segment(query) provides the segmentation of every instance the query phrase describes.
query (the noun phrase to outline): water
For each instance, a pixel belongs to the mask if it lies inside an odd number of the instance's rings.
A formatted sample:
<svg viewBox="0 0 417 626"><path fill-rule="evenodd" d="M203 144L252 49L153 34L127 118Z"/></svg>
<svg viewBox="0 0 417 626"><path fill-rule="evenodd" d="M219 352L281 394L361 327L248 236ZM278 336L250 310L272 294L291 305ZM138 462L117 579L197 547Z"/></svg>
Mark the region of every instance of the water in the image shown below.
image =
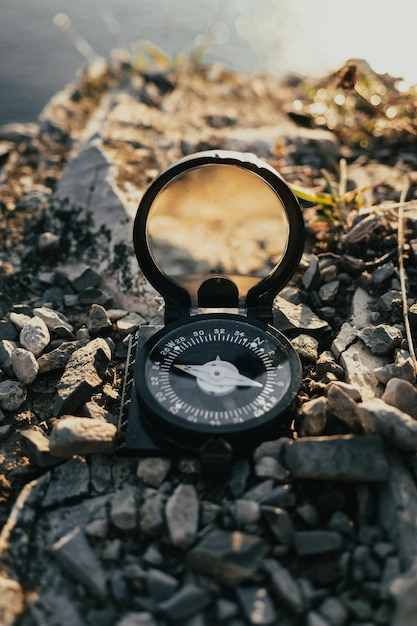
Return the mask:
<svg viewBox="0 0 417 626"><path fill-rule="evenodd" d="M417 20L417 4L406 0L396 0L395 5L386 0L351 0L347 3L336 0L0 0L0 125L12 121L33 121L51 96L73 79L85 60L63 31L54 26L53 19L57 13L67 13L74 27L98 54L108 57L113 45L131 47L140 40L147 39L158 45L172 55L193 50L198 36L210 30L212 38L204 56L205 61L219 61L238 71L264 70L281 77L289 73L308 73L318 76L338 68L349 58L365 58L375 70L403 77L412 83L417 83L417 40L414 31ZM106 9L112 11L121 33L112 36L103 18L103 13Z"/></svg>

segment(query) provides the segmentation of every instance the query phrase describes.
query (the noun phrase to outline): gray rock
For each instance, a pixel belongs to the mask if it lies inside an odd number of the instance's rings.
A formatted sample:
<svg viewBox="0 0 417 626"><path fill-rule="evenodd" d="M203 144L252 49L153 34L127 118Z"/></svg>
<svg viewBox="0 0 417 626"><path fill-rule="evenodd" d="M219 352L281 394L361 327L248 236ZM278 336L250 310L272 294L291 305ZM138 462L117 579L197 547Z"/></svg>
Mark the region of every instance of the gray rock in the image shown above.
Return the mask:
<svg viewBox="0 0 417 626"><path fill-rule="evenodd" d="M139 515L140 526L143 532L152 536L156 536L163 532L165 526L164 524L165 520L164 516L165 498L163 494L155 492L147 498L140 508Z"/></svg>
<svg viewBox="0 0 417 626"><path fill-rule="evenodd" d="M131 488L126 488L116 492L114 496L112 497L110 507L110 518L113 525L120 530L129 531L134 530L137 525L137 507L134 493Z"/></svg>
<svg viewBox="0 0 417 626"><path fill-rule="evenodd" d="M305 334L301 334L291 340L292 345L297 352L299 356L303 361L311 363L315 363L318 357L318 340L313 337Z"/></svg>
<svg viewBox="0 0 417 626"><path fill-rule="evenodd" d="M218 529L214 529L206 534L203 538L188 554L188 561L192 568L200 572L207 574L228 585L233 586L237 585L253 576L261 564L267 548L262 539L253 535L239 531L230 532Z"/></svg>
<svg viewBox="0 0 417 626"><path fill-rule="evenodd" d="M67 339L73 339L73 326L68 321L66 317L61 313L47 307L40 307L33 310L34 315L42 319L50 331L55 333L59 337Z"/></svg>
<svg viewBox="0 0 417 626"><path fill-rule="evenodd" d="M158 626L157 622L151 613L146 611L141 611L139 612L130 612L125 615L115 623L115 626Z"/></svg>
<svg viewBox="0 0 417 626"><path fill-rule="evenodd" d="M108 316L106 309L102 306L98 304L92 304L91 306L87 323L87 327L92 337L107 331L113 326Z"/></svg>
<svg viewBox="0 0 417 626"><path fill-rule="evenodd" d="M403 571L413 566L417 556L417 489L413 479L398 454L392 451L390 462L391 468L389 482L380 487L378 506L378 518L389 539L395 546L401 559L401 563Z"/></svg>
<svg viewBox="0 0 417 626"><path fill-rule="evenodd" d="M229 487L233 496L237 498L241 496L244 492L246 488L246 485L250 475L251 468L248 460L244 458L237 461L232 465L231 473L231 477L229 483Z"/></svg>
<svg viewBox="0 0 417 626"><path fill-rule="evenodd" d="M172 576L158 569L151 568L147 571L146 578L146 584L147 590L151 598L156 602L161 602L166 600L174 594L179 585L179 581Z"/></svg>
<svg viewBox="0 0 417 626"><path fill-rule="evenodd" d="M349 323L345 322L342 325L338 334L333 341L331 346L331 350L336 359L339 359L340 355L351 345L353 344L357 337L357 330Z"/></svg>
<svg viewBox="0 0 417 626"><path fill-rule="evenodd" d="M73 352L87 345L89 339L83 339L81 340L61 343L57 348L41 355L38 359L39 373L43 374L47 372L65 368Z"/></svg>
<svg viewBox="0 0 417 626"><path fill-rule="evenodd" d="M101 277L99 273L89 266L82 264L78 265L72 265L68 267L62 268L68 279L71 286L76 292L80 292L86 289L97 287L101 281Z"/></svg>
<svg viewBox="0 0 417 626"><path fill-rule="evenodd" d="M322 302L326 304L333 301L337 295L339 288L339 280L333 280L326 283L321 286L319 290L319 296Z"/></svg>
<svg viewBox="0 0 417 626"><path fill-rule="evenodd" d="M326 392L328 396L329 391L334 391L334 388L341 390L350 398L356 402L360 402L362 399L361 393L359 389L353 385L346 383L342 381L332 381L327 387Z"/></svg>
<svg viewBox="0 0 417 626"><path fill-rule="evenodd" d="M345 512L341 511L335 511L332 515L328 523L328 528L348 536L352 535L354 524L353 526L353 522Z"/></svg>
<svg viewBox="0 0 417 626"><path fill-rule="evenodd" d="M286 468L281 465L277 459L271 456L262 456L255 464L254 471L256 476L260 478L272 478L279 482L285 482L287 476L287 472Z"/></svg>
<svg viewBox="0 0 417 626"><path fill-rule="evenodd" d="M302 404L300 412L300 416L302 420L301 427L301 436L318 436L324 431L327 421L327 416L328 402L326 397L320 397L307 401Z"/></svg>
<svg viewBox="0 0 417 626"><path fill-rule="evenodd" d="M0 408L9 411L14 411L20 408L25 401L27 396L27 391L25 386L20 382L12 380L6 380L0 383Z"/></svg>
<svg viewBox="0 0 417 626"><path fill-rule="evenodd" d="M257 447L253 453L253 457L256 462L264 456L269 456L275 458L279 461L281 460L282 453L284 445L287 442L291 439L284 437L274 440L264 442Z"/></svg>
<svg viewBox="0 0 417 626"><path fill-rule="evenodd" d="M314 611L309 611L306 616L306 626L331 626L327 620L316 612Z"/></svg>
<svg viewBox="0 0 417 626"><path fill-rule="evenodd" d="M48 345L50 341L50 333L44 321L39 317L32 317L29 321L23 328L20 333L19 338L22 347L32 352L35 356L39 356Z"/></svg>
<svg viewBox="0 0 417 626"><path fill-rule="evenodd" d="M406 350L398 349L395 353L395 359L394 363L390 363L376 368L375 373L377 380L386 385L390 379L397 378L409 381L414 383L416 379L416 374L413 361L410 355Z"/></svg>
<svg viewBox="0 0 417 626"><path fill-rule="evenodd" d="M298 556L309 556L329 553L341 550L343 545L343 539L339 532L328 530L318 530L298 531L294 532L294 544L295 550Z"/></svg>
<svg viewBox="0 0 417 626"><path fill-rule="evenodd" d="M175 490L168 500L165 508L166 520L172 543L177 547L185 549L195 542L197 532L199 515L199 503L197 494L193 485L189 484L180 484Z"/></svg>
<svg viewBox="0 0 417 626"><path fill-rule="evenodd" d="M327 619L331 626L344 626L347 622L349 616L349 612L347 608L345 603L339 598L330 596L325 599L320 605L318 610L321 615Z"/></svg>
<svg viewBox="0 0 417 626"><path fill-rule="evenodd" d="M356 342L343 352L340 358L340 362L343 367L345 374L345 382L349 383L361 390L361 394L364 399L370 399L376 396L381 396L383 389L376 375L376 370L386 364L386 358L373 355L362 342Z"/></svg>
<svg viewBox="0 0 417 626"><path fill-rule="evenodd" d="M293 477L297 479L304 478L317 479L363 481L387 481L389 473L389 465L386 448L381 438L362 435L337 435L307 438L300 438L286 444L284 452L285 462Z"/></svg>
<svg viewBox="0 0 417 626"><path fill-rule="evenodd" d="M45 509L52 507L60 506L70 500L77 498L84 497L89 494L89 486L90 474L87 462L83 459L79 458L75 458L56 467L50 472L48 486L46 493L41 502L41 507Z"/></svg>
<svg viewBox="0 0 417 626"><path fill-rule="evenodd" d="M270 505L274 506L279 507L289 508L295 505L296 501L296 496L291 485L286 484L275 487L261 497L259 501L261 504Z"/></svg>
<svg viewBox="0 0 417 626"><path fill-rule="evenodd" d="M364 327L371 323L372 309L372 297L362 287L358 287L354 293L352 301L352 313L350 322L353 327L359 329Z"/></svg>
<svg viewBox="0 0 417 626"><path fill-rule="evenodd" d="M17 581L9 577L3 572L0 576L0 621L3 626L14 626L24 610L24 594L23 590Z"/></svg>
<svg viewBox="0 0 417 626"><path fill-rule="evenodd" d="M53 428L50 438L50 449L52 454L56 456L68 457L74 455L99 454L112 454L115 449L115 443L117 432L116 426L101 420L96 420L91 418L87 418L68 416L63 416L61 420L57 422Z"/></svg>
<svg viewBox="0 0 417 626"><path fill-rule="evenodd" d="M205 590L192 583L188 583L167 600L163 601L158 604L158 610L165 616L172 620L181 620L186 619L206 608L211 603L211 595Z"/></svg>
<svg viewBox="0 0 417 626"><path fill-rule="evenodd" d="M234 518L239 529L240 528L244 528L249 525L249 526L255 524L259 521L260 517L260 506L257 502L250 500L241 499L237 499L231 506L231 511Z"/></svg>
<svg viewBox="0 0 417 626"><path fill-rule="evenodd" d="M329 373L333 374L339 378L343 378L345 373L342 367L336 363L335 359L330 351L323 351L320 355L316 365L316 371L318 378L322 378Z"/></svg>
<svg viewBox="0 0 417 626"><path fill-rule="evenodd" d="M306 304L295 305L278 296L274 301L273 316L274 326L283 332L296 329L302 332L315 333L319 335L330 330L330 327L326 321L319 318L313 312Z"/></svg>
<svg viewBox="0 0 417 626"><path fill-rule="evenodd" d="M319 525L320 517L318 512L316 508L312 504L308 503L300 504L296 509L297 514L309 527L314 528Z"/></svg>
<svg viewBox="0 0 417 626"><path fill-rule="evenodd" d="M248 622L250 624L261 626L274 626L277 622L277 614L269 594L266 588L246 585L236 589L236 594Z"/></svg>
<svg viewBox="0 0 417 626"><path fill-rule="evenodd" d="M16 340L18 335L15 325L10 321L4 320L0 320L0 340Z"/></svg>
<svg viewBox="0 0 417 626"><path fill-rule="evenodd" d="M391 595L395 603L395 608L391 626L413 626L417 612L417 563L415 562L404 574L393 581L390 588Z"/></svg>
<svg viewBox="0 0 417 626"><path fill-rule="evenodd" d="M118 331L123 335L127 335L134 332L140 326L146 323L146 320L142 316L137 313L129 312L128 314L117 321L116 324Z"/></svg>
<svg viewBox="0 0 417 626"><path fill-rule="evenodd" d="M56 457L50 452L49 439L42 431L37 428L33 428L22 431L21 435L24 440L27 454L31 461L40 467L47 467L55 465L63 460L62 457Z"/></svg>
<svg viewBox="0 0 417 626"><path fill-rule="evenodd" d="M38 248L41 253L49 252L55 250L59 247L60 241L59 236L53 233L47 231L40 234L38 238L38 243L37 241Z"/></svg>
<svg viewBox="0 0 417 626"><path fill-rule="evenodd" d="M402 450L417 450L417 421L409 415L379 399L375 398L376 399L358 404L358 414L365 431L374 434L379 434L386 439L393 446Z"/></svg>
<svg viewBox="0 0 417 626"><path fill-rule="evenodd" d="M53 410L56 415L69 414L73 413L83 405L86 401L90 399L94 391L102 381L103 376L111 356L111 351L107 342L101 338L96 338L83 347L76 350L72 353L57 388L57 396L53 404Z"/></svg>
<svg viewBox="0 0 417 626"><path fill-rule="evenodd" d="M39 365L33 353L23 348L18 348L11 354L11 361L14 372L19 381L26 385L32 383L35 379L39 370Z"/></svg>
<svg viewBox="0 0 417 626"><path fill-rule="evenodd" d="M0 365L5 372L6 373L11 374L12 372L11 356L13 352L18 346L14 341L6 340L0 340Z"/></svg>
<svg viewBox="0 0 417 626"><path fill-rule="evenodd" d="M299 586L289 571L281 565L278 561L271 559L266 559L264 562L263 567L270 577L273 589L279 599L293 612L297 614L302 613L305 607L303 597Z"/></svg>
<svg viewBox="0 0 417 626"><path fill-rule="evenodd" d="M318 257L312 254L305 258L308 263L307 269L304 272L301 281L303 288L308 291L317 290L320 285L321 279Z"/></svg>
<svg viewBox="0 0 417 626"><path fill-rule="evenodd" d="M170 459L155 457L150 457L140 461L138 465L136 475L148 485L157 489L162 484L170 470L172 463Z"/></svg>
<svg viewBox="0 0 417 626"><path fill-rule="evenodd" d="M291 518L288 512L284 509L278 507L266 506L262 506L262 515L266 520L271 531L279 542L285 545L291 546L294 535L294 526Z"/></svg>
<svg viewBox="0 0 417 626"><path fill-rule="evenodd" d="M375 285L379 285L389 278L393 275L395 270L394 264L390 261L381 265L372 271L372 283Z"/></svg>
<svg viewBox="0 0 417 626"><path fill-rule="evenodd" d="M328 402L328 411L347 425L352 432L358 432L361 428L361 423L359 418L357 402L351 398L351 396L346 393L343 387L335 383L330 383L327 388L326 391Z"/></svg>
<svg viewBox="0 0 417 626"><path fill-rule="evenodd" d="M410 382L402 379L392 378L388 382L381 399L388 404L411 416L413 419L417 420L417 390Z"/></svg>
<svg viewBox="0 0 417 626"><path fill-rule="evenodd" d="M106 585L106 577L100 563L88 542L82 530L77 526L72 532L62 538L53 545L53 552L56 558L67 573L87 587L92 594L102 601L104 600L107 594Z"/></svg>
<svg viewBox="0 0 417 626"><path fill-rule="evenodd" d="M383 324L375 326L368 326L362 329L358 332L358 336L365 344L371 352L373 354L379 356L387 355L393 351L397 347L401 344L403 337L402 332L396 327Z"/></svg>

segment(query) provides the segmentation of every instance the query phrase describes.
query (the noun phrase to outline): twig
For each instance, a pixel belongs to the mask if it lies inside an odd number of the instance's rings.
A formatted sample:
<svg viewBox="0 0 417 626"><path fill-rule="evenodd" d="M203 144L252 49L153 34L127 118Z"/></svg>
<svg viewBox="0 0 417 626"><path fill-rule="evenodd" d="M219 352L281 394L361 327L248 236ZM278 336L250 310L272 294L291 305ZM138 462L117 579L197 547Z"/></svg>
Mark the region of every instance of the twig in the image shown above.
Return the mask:
<svg viewBox="0 0 417 626"><path fill-rule="evenodd" d="M404 266L404 206L409 186L408 178L404 183L400 199L398 210L398 230L397 241L400 279L402 302L403 314L405 326L406 337L409 351L413 364L415 373L417 374L417 360L413 342L408 313L408 309L406 285L406 276Z"/></svg>

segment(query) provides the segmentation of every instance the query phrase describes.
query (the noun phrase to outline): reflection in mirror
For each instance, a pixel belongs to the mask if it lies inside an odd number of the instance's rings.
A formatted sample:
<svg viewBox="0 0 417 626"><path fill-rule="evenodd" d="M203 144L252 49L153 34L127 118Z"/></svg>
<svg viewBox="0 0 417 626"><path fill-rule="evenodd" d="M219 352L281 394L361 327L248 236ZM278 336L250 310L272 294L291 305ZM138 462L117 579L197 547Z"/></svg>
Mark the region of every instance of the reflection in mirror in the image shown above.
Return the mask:
<svg viewBox="0 0 417 626"><path fill-rule="evenodd" d="M223 164L207 164L187 171L169 183L157 195L148 214L147 231L148 244L155 263L162 272L176 282L181 283L180 276L218 273L229 276L248 276L264 278L278 265L285 252L288 243L289 229L286 212L279 196L263 179L251 171L242 167Z"/></svg>

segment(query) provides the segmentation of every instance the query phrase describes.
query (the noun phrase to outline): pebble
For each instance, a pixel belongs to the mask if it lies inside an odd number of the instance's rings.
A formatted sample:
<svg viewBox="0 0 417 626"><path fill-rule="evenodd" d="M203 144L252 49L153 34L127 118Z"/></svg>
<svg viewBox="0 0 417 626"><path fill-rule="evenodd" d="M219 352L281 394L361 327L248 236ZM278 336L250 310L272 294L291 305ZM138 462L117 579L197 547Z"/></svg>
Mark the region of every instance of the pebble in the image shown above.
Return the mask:
<svg viewBox="0 0 417 626"><path fill-rule="evenodd" d="M146 323L146 320L142 316L138 314L133 312L129 312L128 314L117 320L116 325L119 332L123 335L127 335L136 331L138 327Z"/></svg>
<svg viewBox="0 0 417 626"><path fill-rule="evenodd" d="M137 506L135 496L133 490L129 488L125 488L116 492L114 496L112 497L110 507L110 518L113 525L120 530L125 531L130 531L135 529L137 525Z"/></svg>
<svg viewBox="0 0 417 626"><path fill-rule="evenodd" d="M115 425L97 419L68 416L63 416L54 426L50 438L50 450L53 455L57 456L68 457L73 455L100 454L111 454L114 452L117 429Z"/></svg>
<svg viewBox="0 0 417 626"><path fill-rule="evenodd" d="M25 386L20 382L12 380L6 380L0 383L0 408L9 411L14 411L19 409L25 401L27 396L27 391Z"/></svg>
<svg viewBox="0 0 417 626"><path fill-rule="evenodd" d="M417 390L410 382L402 379L393 378L388 381L381 399L388 404L411 416L413 419L417 420Z"/></svg>
<svg viewBox="0 0 417 626"><path fill-rule="evenodd" d="M362 429L357 409L357 402L346 392L346 388L336 383L330 383L327 387L326 392L328 403L328 411L348 426L351 432L357 432ZM351 388L356 390L357 389L351 386ZM354 397L358 397L356 393Z"/></svg>
<svg viewBox="0 0 417 626"><path fill-rule="evenodd" d="M173 596L179 585L179 581L172 576L158 569L151 568L147 571L146 580L146 587L151 598L156 602L164 601Z"/></svg>
<svg viewBox="0 0 417 626"><path fill-rule="evenodd" d="M79 292L89 288L93 288L98 286L101 282L101 275L89 266L74 266L66 270L68 274L68 279L73 289L77 292Z"/></svg>
<svg viewBox="0 0 417 626"><path fill-rule="evenodd" d="M294 479L317 479L363 481L375 481L379 482L387 480L389 473L389 463L385 446L381 438L362 435L334 435L328 436L301 438L285 444L284 456L285 462Z"/></svg>
<svg viewBox="0 0 417 626"><path fill-rule="evenodd" d="M346 626L349 616L349 612L345 603L339 598L330 596L323 601L320 605L318 609L319 613L326 619L331 626Z"/></svg>
<svg viewBox="0 0 417 626"><path fill-rule="evenodd" d="M16 340L18 335L15 325L10 321L4 320L0 320L0 340Z"/></svg>
<svg viewBox="0 0 417 626"><path fill-rule="evenodd" d="M266 506L262 506L262 515L266 520L271 531L279 542L285 545L291 545L294 537L294 526L291 518L288 512L284 509L278 507Z"/></svg>
<svg viewBox="0 0 417 626"><path fill-rule="evenodd" d="M336 363L335 359L330 351L323 351L320 355L317 361L316 368L316 374L319 379L323 378L328 373L334 374L338 378L343 378L345 373L342 367Z"/></svg>
<svg viewBox="0 0 417 626"><path fill-rule="evenodd" d="M165 525L165 519L164 514L166 497L161 493L155 492L147 498L140 507L139 514L140 527L144 533L152 536L156 536L163 532Z"/></svg>
<svg viewBox="0 0 417 626"><path fill-rule="evenodd" d="M112 327L112 323L109 318L106 310L103 306L96 304L92 304L89 314L87 323L87 327L92 337L108 331Z"/></svg>
<svg viewBox="0 0 417 626"><path fill-rule="evenodd" d="M409 381L414 384L416 378L416 374L412 358L406 350L398 349L395 353L395 362L375 368L375 375L378 381L386 385L391 378L397 378Z"/></svg>
<svg viewBox="0 0 417 626"><path fill-rule="evenodd" d="M370 399L375 397L381 395L382 391L379 383L380 379L377 376L377 370L386 364L385 357L376 356L369 351L364 344L360 342L356 342L342 353L340 359L340 363L344 370L344 378L346 382L361 390L362 399Z"/></svg>
<svg viewBox="0 0 417 626"><path fill-rule="evenodd" d="M89 340L83 339L77 341L63 342L56 348L48 352L41 355L38 359L39 372L41 375L50 371L54 371L65 368L73 352L87 345L88 341Z"/></svg>
<svg viewBox="0 0 417 626"><path fill-rule="evenodd" d="M111 356L111 351L107 342L101 338L96 338L83 347L77 349L71 354L64 372L57 387L57 394L53 404L53 410L56 415L69 414L73 413L91 398L94 391L102 381L106 369Z"/></svg>
<svg viewBox="0 0 417 626"><path fill-rule="evenodd" d="M290 330L296 330L305 333L313 333L319 335L331 330L329 324L320 318L304 303L295 305L285 300L279 296L274 300L273 315L273 325L284 333Z"/></svg>
<svg viewBox="0 0 417 626"><path fill-rule="evenodd" d="M50 450L49 439L42 431L37 428L30 428L32 429L23 430L21 435L24 440L26 449L28 456L32 462L40 467L49 467L62 461L62 458L52 455Z"/></svg>
<svg viewBox="0 0 417 626"><path fill-rule="evenodd" d="M357 335L357 330L349 323L345 321L342 325L338 334L333 341L331 345L331 351L337 360L345 350L356 341Z"/></svg>
<svg viewBox="0 0 417 626"><path fill-rule="evenodd" d="M332 281L325 283L320 287L319 292L319 296L322 302L326 304L333 302L337 295L339 288L340 284L338 280L332 280Z"/></svg>
<svg viewBox="0 0 417 626"><path fill-rule="evenodd" d="M180 484L175 490L168 500L166 504L165 512L168 529L173 545L182 549L186 549L195 542L197 533L199 514L199 503L197 494L193 485L189 484Z"/></svg>
<svg viewBox="0 0 417 626"><path fill-rule="evenodd" d="M302 421L301 426L301 434L303 437L308 436L318 436L324 431L327 422L328 408L328 400L324 397L320 397L304 402L302 406L301 405L300 416Z"/></svg>
<svg viewBox="0 0 417 626"><path fill-rule="evenodd" d="M374 434L378 434L387 439L390 445L402 450L417 450L417 421L408 414L388 404L381 399L376 398L365 402L358 405L358 414L362 424L366 432Z"/></svg>
<svg viewBox="0 0 417 626"><path fill-rule="evenodd" d="M368 326L358 331L358 336L365 344L371 352L373 354L379 356L388 355L397 347L401 344L403 337L401 330L396 327L383 324L375 326Z"/></svg>
<svg viewBox="0 0 417 626"><path fill-rule="evenodd" d="M120 619L115 623L115 626L158 626L158 624L151 613L146 611L142 611L138 612L130 612L126 614Z"/></svg>
<svg viewBox="0 0 417 626"><path fill-rule="evenodd" d="M339 532L328 530L318 530L296 531L294 534L294 544L295 550L298 556L305 556L320 555L341 550L343 546L343 540L341 535Z"/></svg>
<svg viewBox="0 0 417 626"><path fill-rule="evenodd" d="M22 347L32 352L35 356L39 356L48 345L50 341L50 333L44 321L39 317L32 317L26 325L22 329L19 336L19 340Z"/></svg>
<svg viewBox="0 0 417 626"><path fill-rule="evenodd" d="M305 606L304 600L299 586L291 574L288 569L284 568L277 560L270 559L266 559L263 564L263 567L269 576L270 577L273 589L280 601L292 611L297 614L301 614L304 610Z"/></svg>
<svg viewBox="0 0 417 626"><path fill-rule="evenodd" d="M25 325L30 321L31 317L31 316L24 313L18 313L14 311L12 311L9 316L9 319L18 330L20 332Z"/></svg>
<svg viewBox="0 0 417 626"><path fill-rule="evenodd" d="M210 604L212 599L210 594L205 590L192 583L187 583L182 587L168 599L158 604L158 610L166 617L175 621L186 619L202 610Z"/></svg>
<svg viewBox="0 0 417 626"><path fill-rule="evenodd" d="M19 381L26 385L28 385L34 381L39 371L39 365L33 353L23 348L18 348L11 354L11 361L14 372Z"/></svg>
<svg viewBox="0 0 417 626"><path fill-rule="evenodd" d="M67 572L78 581L85 585L93 595L102 601L106 598L107 593L106 584L106 577L101 565L94 552L90 546L83 531L77 526L73 531L63 537L53 545L53 552L55 557Z"/></svg>
<svg viewBox="0 0 417 626"><path fill-rule="evenodd" d="M313 291L318 289L320 285L321 279L318 257L311 254L305 257L308 264L307 269L305 270L301 279L301 283L303 287L306 291Z"/></svg>
<svg viewBox="0 0 417 626"><path fill-rule="evenodd" d="M318 340L310 335L305 334L301 334L291 340L292 345L297 352L301 360L310 363L315 363L318 358Z"/></svg>
<svg viewBox="0 0 417 626"><path fill-rule="evenodd" d="M235 586L252 577L261 565L267 548L263 540L257 536L239 531L227 531L219 529L213 529L205 535L201 541L188 553L188 561L191 567L202 573L210 575L230 586Z"/></svg>
<svg viewBox="0 0 417 626"><path fill-rule="evenodd" d="M274 626L277 622L277 614L269 593L264 587L248 586L237 587L236 594L239 602L247 619L249 624L260 626Z"/></svg>
<svg viewBox="0 0 417 626"><path fill-rule="evenodd" d="M251 500L237 499L231 506L231 511L234 518L239 529L255 524L259 521L261 511L259 503Z"/></svg>
<svg viewBox="0 0 417 626"><path fill-rule="evenodd" d="M148 485L152 487L157 488L163 483L171 468L172 463L170 459L154 457L149 457L140 461L138 465L136 475Z"/></svg>
<svg viewBox="0 0 417 626"><path fill-rule="evenodd" d="M19 583L2 572L0 575L0 616L2 626L14 626L22 613L24 609L24 593Z"/></svg>
<svg viewBox="0 0 417 626"><path fill-rule="evenodd" d="M279 482L285 482L287 476L287 472L285 467L275 458L271 456L262 456L255 464L254 471L256 476L260 478L272 478Z"/></svg>
<svg viewBox="0 0 417 626"><path fill-rule="evenodd" d="M41 253L50 252L57 249L60 243L60 239L59 236L53 233L47 231L40 234L38 240L38 248Z"/></svg>
<svg viewBox="0 0 417 626"><path fill-rule="evenodd" d="M43 320L50 331L54 333L59 337L66 339L73 339L73 332L74 328L63 314L47 307L40 307L35 309L34 307L33 314Z"/></svg>
<svg viewBox="0 0 417 626"><path fill-rule="evenodd" d="M14 341L6 340L0 340L0 365L5 372L12 374L12 365L11 356L13 352L18 346Z"/></svg>

